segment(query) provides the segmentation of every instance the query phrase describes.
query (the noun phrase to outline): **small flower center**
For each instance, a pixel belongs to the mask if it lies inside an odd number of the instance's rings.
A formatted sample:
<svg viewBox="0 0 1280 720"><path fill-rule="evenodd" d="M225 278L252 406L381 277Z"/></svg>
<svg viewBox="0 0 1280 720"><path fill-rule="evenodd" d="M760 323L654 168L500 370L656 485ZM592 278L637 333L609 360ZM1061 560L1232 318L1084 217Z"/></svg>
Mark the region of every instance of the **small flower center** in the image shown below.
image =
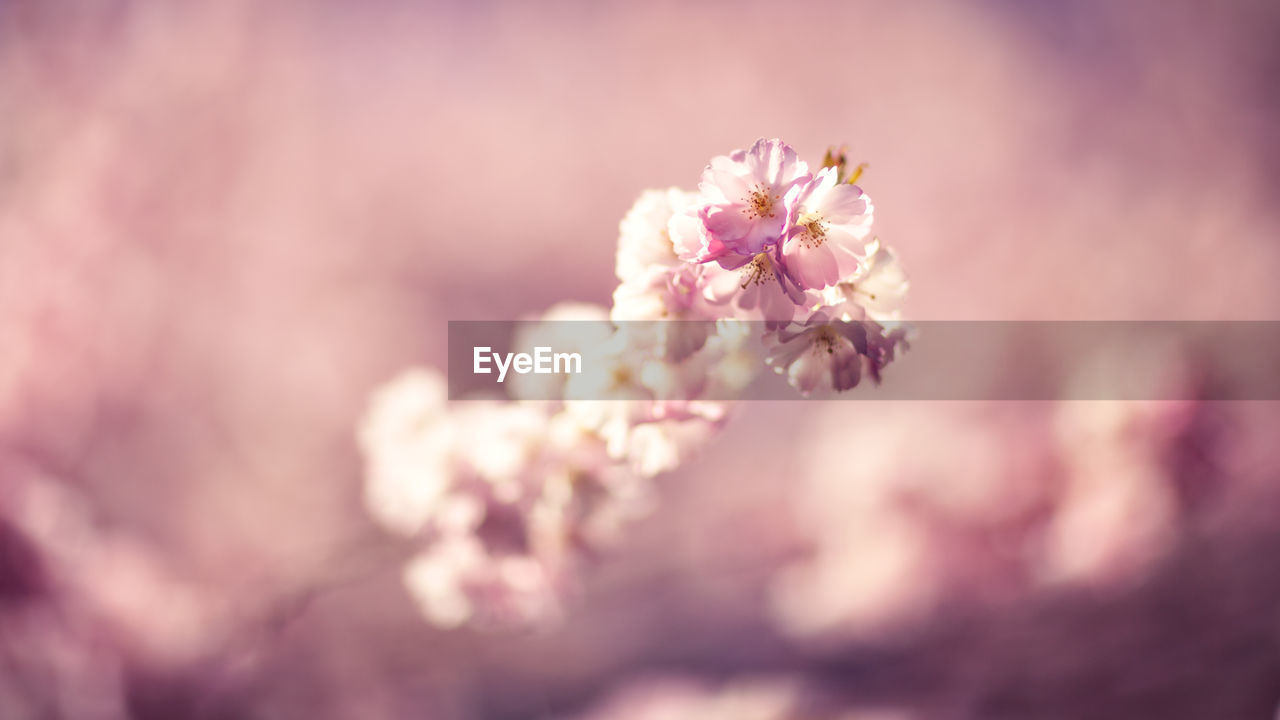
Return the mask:
<svg viewBox="0 0 1280 720"><path fill-rule="evenodd" d="M770 188L762 184L757 184L747 197L747 206L743 211L749 219L755 219L767 217L771 218L775 216L775 205L781 196L777 194L770 194Z"/></svg>
<svg viewBox="0 0 1280 720"><path fill-rule="evenodd" d="M799 224L802 230L799 236L800 242L805 248L812 249L821 246L826 240L826 225L823 221L822 217L818 215L809 215L801 218Z"/></svg>
<svg viewBox="0 0 1280 720"><path fill-rule="evenodd" d="M634 380L634 376L631 368L625 365L618 365L612 369L610 378L614 389L620 389L630 386Z"/></svg>
<svg viewBox="0 0 1280 720"><path fill-rule="evenodd" d="M775 276L772 261L767 252L762 252L755 255L751 261L743 268L741 276L742 280L740 287L745 290L749 285L759 285L774 280Z"/></svg>
<svg viewBox="0 0 1280 720"><path fill-rule="evenodd" d="M814 352L820 352L824 351L828 354L832 354L839 341L840 337L838 333L829 325L823 325L814 332L813 339Z"/></svg>

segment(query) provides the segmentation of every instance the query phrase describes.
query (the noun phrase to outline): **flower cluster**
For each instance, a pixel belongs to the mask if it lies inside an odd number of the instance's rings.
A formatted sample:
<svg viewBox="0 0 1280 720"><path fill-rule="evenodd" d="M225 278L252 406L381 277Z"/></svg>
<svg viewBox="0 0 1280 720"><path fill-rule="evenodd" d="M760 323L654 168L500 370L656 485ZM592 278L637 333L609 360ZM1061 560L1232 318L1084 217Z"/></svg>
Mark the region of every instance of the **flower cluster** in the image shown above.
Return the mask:
<svg viewBox="0 0 1280 720"><path fill-rule="evenodd" d="M856 182L862 169L847 174L845 154L828 152L816 173L782 141L760 139L751 148L713 158L702 174L698 192L671 190L645 192L622 224L617 270L621 283L614 295L614 320L658 320L747 321L761 325L767 363L805 396L818 389L841 391L854 387L866 373L876 380L906 339L897 321L908 284L894 254L872 233L873 203ZM670 359L678 360L699 349L709 331L707 323L669 323L665 345Z"/></svg>
<svg viewBox="0 0 1280 720"><path fill-rule="evenodd" d="M619 521L645 506L646 485L625 464L609 459L603 439L549 404L478 401L448 405L444 380L434 372L412 369L379 390L361 428L360 441L366 457L365 500L370 513L384 528L421 541L423 548L405 567L404 579L426 618L441 628L467 624L496 626L533 625L556 618L579 551L599 545L617 530Z"/></svg>
<svg viewBox="0 0 1280 720"><path fill-rule="evenodd" d="M451 404L439 374L412 369L376 392L359 434L366 461L366 504L381 526L421 543L421 550L405 567L404 580L428 619L439 626L535 624L557 617L577 564L615 536L622 522L649 507L651 477L673 469L724 425L730 400L752 382L761 357L804 395L821 388L846 391L867 374L876 379L904 339L896 317L907 283L893 255L871 234L872 202L846 173L844 157L829 154L816 174L780 140L760 140L750 149L711 159L697 192L646 190L620 223L613 308L564 303L523 326L515 344L581 351L592 369L589 373L523 376L514 380L514 395L526 402L469 401Z"/></svg>

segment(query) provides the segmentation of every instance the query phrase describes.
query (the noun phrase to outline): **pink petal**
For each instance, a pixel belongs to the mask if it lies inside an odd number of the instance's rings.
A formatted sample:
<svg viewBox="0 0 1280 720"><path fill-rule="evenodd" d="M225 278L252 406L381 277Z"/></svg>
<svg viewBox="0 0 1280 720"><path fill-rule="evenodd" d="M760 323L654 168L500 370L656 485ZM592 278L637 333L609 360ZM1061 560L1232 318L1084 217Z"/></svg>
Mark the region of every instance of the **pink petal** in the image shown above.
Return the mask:
<svg viewBox="0 0 1280 720"><path fill-rule="evenodd" d="M808 394L818 387L827 369L827 360L826 353L813 351L809 345L809 351L801 354L790 366L788 373L788 379L790 383L804 394Z"/></svg>
<svg viewBox="0 0 1280 720"><path fill-rule="evenodd" d="M841 276L836 256L826 242L814 248L805 247L800 240L793 238L784 245L783 256L787 273L801 289L820 289L835 284Z"/></svg>
<svg viewBox="0 0 1280 720"><path fill-rule="evenodd" d="M846 184L833 186L824 196L820 206L812 209L821 213L828 222L842 224L861 219L865 216L869 215L870 205L865 194L858 187ZM866 224L870 222L868 217Z"/></svg>
<svg viewBox="0 0 1280 720"><path fill-rule="evenodd" d="M710 237L728 247L734 247L740 239L747 235L752 229L752 222L737 208L733 206L712 206L702 210L701 215L706 231Z"/></svg>
<svg viewBox="0 0 1280 720"><path fill-rule="evenodd" d="M698 258L705 250L704 229L702 219L698 216L696 207L673 215L668 224L668 233L672 241L676 255L681 259L687 262L699 262Z"/></svg>

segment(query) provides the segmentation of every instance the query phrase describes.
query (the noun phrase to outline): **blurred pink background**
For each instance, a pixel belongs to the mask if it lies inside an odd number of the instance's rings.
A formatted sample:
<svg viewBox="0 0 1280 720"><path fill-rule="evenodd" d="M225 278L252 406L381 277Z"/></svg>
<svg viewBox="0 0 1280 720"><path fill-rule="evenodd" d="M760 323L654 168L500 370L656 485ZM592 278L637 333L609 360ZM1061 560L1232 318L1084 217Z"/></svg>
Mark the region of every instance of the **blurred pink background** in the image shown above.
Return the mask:
<svg viewBox="0 0 1280 720"><path fill-rule="evenodd" d="M778 630L768 587L777 570L811 544L796 502L818 456L871 426L909 437L922 424L991 424L994 449L932 470L943 487L1046 440L1054 409L1034 404L960 407L925 404L750 403L701 457L662 481L662 505L590 573L569 624L549 634L509 636L435 632L419 617L398 581L405 550L364 517L353 431L371 388L405 366L443 364L446 320L520 318L562 300L609 302L618 220L644 187L694 186L708 157L781 136L814 161L833 143L870 166L861 184L876 201L878 234L896 248L913 281L906 314L917 319L1279 319L1279 7L1267 2L800 3L162 3L0 1L0 543L0 717L439 718L572 717L637 677L684 673L715 682L746 672L798 676L849 704L919 717L1270 717L1280 700L1280 594L1275 406L1261 402L1212 406L1209 459L1161 465L1211 488L1163 516L1159 559L1066 593L1012 580L986 545L891 573L903 603L918 602L917 583L957 602L920 605L909 621L818 651ZM830 481L862 482L853 456L823 465ZM1059 483L1033 464L1012 471L1012 486ZM1119 524L1151 507L1137 501Z"/></svg>

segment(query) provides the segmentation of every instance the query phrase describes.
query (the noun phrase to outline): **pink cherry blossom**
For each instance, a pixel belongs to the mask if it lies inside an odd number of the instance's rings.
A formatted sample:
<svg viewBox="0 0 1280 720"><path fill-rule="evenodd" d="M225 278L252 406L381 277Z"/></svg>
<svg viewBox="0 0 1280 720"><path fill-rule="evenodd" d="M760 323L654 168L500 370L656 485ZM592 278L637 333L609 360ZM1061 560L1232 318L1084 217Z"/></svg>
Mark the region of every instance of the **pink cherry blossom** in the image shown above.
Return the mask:
<svg viewBox="0 0 1280 720"><path fill-rule="evenodd" d="M704 171L699 185L700 195L696 206L691 212L681 213L671 221L670 233L678 253L682 258L696 262L719 261L728 268L737 267L783 240L790 214L785 200L794 188L811 180L807 164L799 160L793 148L779 140L760 139L748 150L738 150L726 156L715 156Z"/></svg>
<svg viewBox="0 0 1280 720"><path fill-rule="evenodd" d="M823 307L816 310L800 325L779 330L776 336L767 337L766 342L771 346L765 362L778 373L785 376L790 384L806 396L821 388L839 392L850 389L858 384L865 373L878 383L881 371L894 357L899 346L905 345L906 336L904 328L887 328L873 321L845 320L842 308Z"/></svg>
<svg viewBox="0 0 1280 720"><path fill-rule="evenodd" d="M822 289L857 273L878 246L870 236L873 208L870 199L858 186L839 182L836 167L827 167L819 171L808 184L796 187L788 203L791 215L788 222L788 235L782 245L782 267L788 278L803 289Z"/></svg>
<svg viewBox="0 0 1280 720"><path fill-rule="evenodd" d="M727 269L714 265L703 266L703 296L714 305L721 306L723 316L739 320L763 320L769 328L774 328L791 321L800 305L805 302L805 294L785 277L775 252L759 252L738 268Z"/></svg>

